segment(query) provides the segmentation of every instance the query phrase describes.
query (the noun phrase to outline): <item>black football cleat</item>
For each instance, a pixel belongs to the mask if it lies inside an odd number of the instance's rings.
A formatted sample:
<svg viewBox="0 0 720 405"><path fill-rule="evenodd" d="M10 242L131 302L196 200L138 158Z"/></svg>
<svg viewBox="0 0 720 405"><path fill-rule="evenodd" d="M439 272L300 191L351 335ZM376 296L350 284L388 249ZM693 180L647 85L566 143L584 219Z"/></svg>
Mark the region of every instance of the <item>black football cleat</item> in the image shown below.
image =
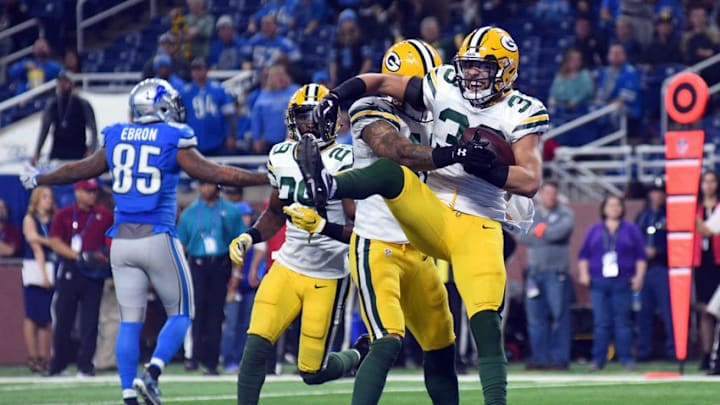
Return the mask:
<svg viewBox="0 0 720 405"><path fill-rule="evenodd" d="M158 381L151 376L146 370L139 378L135 378L133 382L133 387L139 395L140 394L143 398L146 405L162 405L161 396L161 392L158 386Z"/></svg>
<svg viewBox="0 0 720 405"><path fill-rule="evenodd" d="M297 162L307 187L307 191L311 202L315 207L324 207L330 197L333 179L326 170L323 163L319 148L313 135L304 135L298 143L297 152Z"/></svg>
<svg viewBox="0 0 720 405"><path fill-rule="evenodd" d="M360 355L360 360L357 367L362 363L369 352L370 346L370 339L368 334L363 334L353 343L352 348L357 351Z"/></svg>

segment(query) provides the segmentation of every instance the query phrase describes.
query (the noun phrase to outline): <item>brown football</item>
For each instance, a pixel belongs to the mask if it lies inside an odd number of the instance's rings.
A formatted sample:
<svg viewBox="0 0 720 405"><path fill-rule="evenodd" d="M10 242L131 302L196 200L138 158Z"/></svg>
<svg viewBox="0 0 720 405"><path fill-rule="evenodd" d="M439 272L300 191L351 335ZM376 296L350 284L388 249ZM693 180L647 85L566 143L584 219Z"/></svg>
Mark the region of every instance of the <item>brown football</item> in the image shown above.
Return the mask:
<svg viewBox="0 0 720 405"><path fill-rule="evenodd" d="M463 134L462 142L467 143L473 141L487 144L487 148L491 150L497 157L497 164L502 165L515 165L515 157L511 145L499 131L486 126L466 128Z"/></svg>

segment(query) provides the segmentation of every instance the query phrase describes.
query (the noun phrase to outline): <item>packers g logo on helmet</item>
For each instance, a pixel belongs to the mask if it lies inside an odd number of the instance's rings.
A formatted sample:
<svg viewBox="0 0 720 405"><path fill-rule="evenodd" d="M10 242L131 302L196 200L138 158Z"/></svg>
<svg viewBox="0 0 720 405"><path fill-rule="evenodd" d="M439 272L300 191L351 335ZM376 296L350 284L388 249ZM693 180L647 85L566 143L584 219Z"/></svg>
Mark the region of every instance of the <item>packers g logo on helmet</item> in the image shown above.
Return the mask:
<svg viewBox="0 0 720 405"><path fill-rule="evenodd" d="M321 147L331 144L335 139L335 124L333 124L332 129L329 133L322 133L315 125L312 120L312 111L320 102L324 98L329 94L328 88L323 85L314 83L310 83L299 88L292 96L288 104L286 115L286 122L288 130L288 135L290 139L299 140L302 134L300 131L304 129L306 133L312 133L318 140Z"/></svg>
<svg viewBox="0 0 720 405"><path fill-rule="evenodd" d="M504 92L511 90L514 83L518 76L519 52L517 45L509 33L499 28L486 26L473 31L465 37L459 50L454 59L456 74L455 78L465 99L469 100L474 107L482 107ZM488 87L484 89L477 88L479 83L485 79L476 77L466 77L468 68L476 67L489 70L490 76L490 82Z"/></svg>
<svg viewBox="0 0 720 405"><path fill-rule="evenodd" d="M422 77L434 68L443 64L439 54L435 48L421 40L412 39L399 42L391 46L384 55L381 69L382 73L391 73L412 76Z"/></svg>
<svg viewBox="0 0 720 405"><path fill-rule="evenodd" d="M396 72L400 69L401 63L400 58L396 52L392 51L387 53L384 59L383 67L388 69L388 71L392 72Z"/></svg>

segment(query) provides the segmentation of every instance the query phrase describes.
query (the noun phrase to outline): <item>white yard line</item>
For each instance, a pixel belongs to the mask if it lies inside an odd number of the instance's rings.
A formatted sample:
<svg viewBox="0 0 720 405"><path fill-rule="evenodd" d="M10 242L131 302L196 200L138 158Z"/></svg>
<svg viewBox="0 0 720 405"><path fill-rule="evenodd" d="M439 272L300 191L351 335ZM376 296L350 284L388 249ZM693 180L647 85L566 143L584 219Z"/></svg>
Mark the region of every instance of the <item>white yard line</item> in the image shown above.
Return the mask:
<svg viewBox="0 0 720 405"><path fill-rule="evenodd" d="M261 394L261 398L313 397L318 396L341 395L348 395L352 393L352 387L344 389L331 389L325 390L311 389L299 391L287 392L276 392ZM237 399L235 395L219 394L217 395L191 396L177 397L167 397L162 399L164 403L182 402L215 401L228 401ZM588 381L579 384L575 381L560 381L542 385L543 389L551 388L611 386L617 384L618 381L604 381L596 379L595 381ZM389 393L403 393L424 392L425 388L419 385L415 387L386 387L384 392ZM509 385L509 391L528 389L535 389L539 387L535 384L518 384ZM636 381L621 380L626 384L637 385L651 384L661 381L645 379ZM459 391L477 391L482 390L480 386L474 386L460 385ZM108 405L115 404L115 401L97 401L85 403L88 405ZM413 380L407 379L403 379L403 381L410 381L419 382L423 379L420 377ZM51 403L46 405L67 405L67 403ZM681 380L684 381L695 381L693 380ZM465 380L471 381L467 377Z"/></svg>

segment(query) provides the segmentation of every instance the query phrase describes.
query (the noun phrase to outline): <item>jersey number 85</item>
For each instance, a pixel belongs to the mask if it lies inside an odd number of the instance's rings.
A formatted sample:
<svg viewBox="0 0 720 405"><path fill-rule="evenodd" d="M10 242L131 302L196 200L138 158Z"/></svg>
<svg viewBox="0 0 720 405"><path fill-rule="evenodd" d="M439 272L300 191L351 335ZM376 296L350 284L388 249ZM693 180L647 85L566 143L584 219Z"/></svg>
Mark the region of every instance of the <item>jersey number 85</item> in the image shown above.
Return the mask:
<svg viewBox="0 0 720 405"><path fill-rule="evenodd" d="M112 191L116 193L123 194L130 192L133 187L141 194L153 194L159 192L161 185L161 171L156 167L149 165L150 156L160 156L161 152L161 148L156 146L146 145L139 145L139 154L134 145L123 143L119 143L113 148L112 159L113 166L112 170L113 180Z"/></svg>

